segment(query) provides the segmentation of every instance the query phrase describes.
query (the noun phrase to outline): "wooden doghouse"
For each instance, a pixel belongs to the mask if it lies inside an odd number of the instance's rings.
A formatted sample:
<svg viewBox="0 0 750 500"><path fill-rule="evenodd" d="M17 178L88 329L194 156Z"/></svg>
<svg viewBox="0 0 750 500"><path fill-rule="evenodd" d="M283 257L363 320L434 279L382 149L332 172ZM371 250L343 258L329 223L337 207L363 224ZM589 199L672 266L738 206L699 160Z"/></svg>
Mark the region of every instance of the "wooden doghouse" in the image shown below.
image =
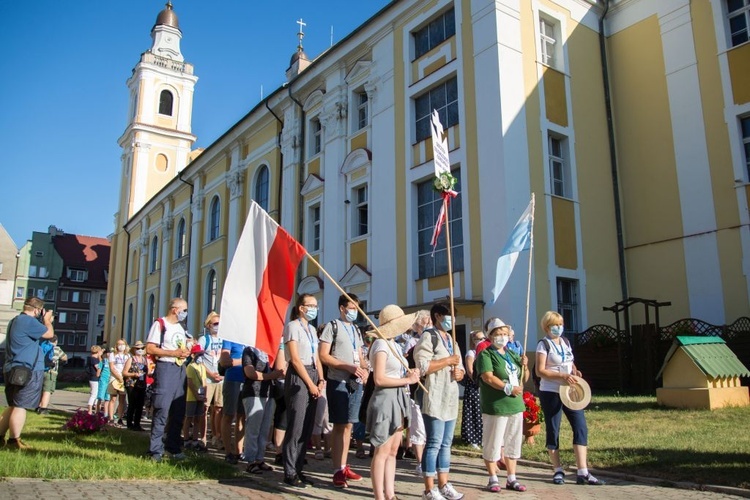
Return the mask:
<svg viewBox="0 0 750 500"><path fill-rule="evenodd" d="M657 388L657 402L663 406L697 409L714 409L726 406L746 406L750 404L748 388L741 386L740 377L750 375L747 369L720 337L678 336L668 352L663 365L657 377L663 376L663 388Z"/></svg>

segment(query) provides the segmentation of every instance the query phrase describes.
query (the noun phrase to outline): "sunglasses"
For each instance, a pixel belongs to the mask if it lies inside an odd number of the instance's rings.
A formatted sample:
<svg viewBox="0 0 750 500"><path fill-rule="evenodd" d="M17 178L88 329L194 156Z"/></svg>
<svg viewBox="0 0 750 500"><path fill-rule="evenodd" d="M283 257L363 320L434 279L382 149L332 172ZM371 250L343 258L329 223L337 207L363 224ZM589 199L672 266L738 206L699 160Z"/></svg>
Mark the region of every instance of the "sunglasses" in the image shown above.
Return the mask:
<svg viewBox="0 0 750 500"><path fill-rule="evenodd" d="M211 323L211 326L219 326L219 322L214 322L216 323Z"/></svg>

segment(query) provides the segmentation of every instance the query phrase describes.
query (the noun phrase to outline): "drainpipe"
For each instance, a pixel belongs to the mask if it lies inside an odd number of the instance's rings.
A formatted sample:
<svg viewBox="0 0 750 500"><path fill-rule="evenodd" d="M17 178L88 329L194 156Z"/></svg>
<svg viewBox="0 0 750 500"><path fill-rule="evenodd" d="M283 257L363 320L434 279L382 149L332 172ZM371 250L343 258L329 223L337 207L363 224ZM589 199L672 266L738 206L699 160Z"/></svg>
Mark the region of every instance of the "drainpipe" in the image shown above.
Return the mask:
<svg viewBox="0 0 750 500"><path fill-rule="evenodd" d="M301 112L300 135L300 143L299 145L301 149L298 181L300 190L304 183L304 168L305 146L305 128L306 114L301 103L293 96L290 81L287 88L289 97L299 108ZM304 208L303 200L301 196L297 196L298 200L298 237L301 242L303 240L304 220L303 212ZM299 280L301 280L302 266L299 266L297 271Z"/></svg>
<svg viewBox="0 0 750 500"><path fill-rule="evenodd" d="M266 108L282 126L277 136L277 147L279 151L279 179L277 191L278 215L278 220L281 221L282 211L282 196L284 155L281 145L283 127L284 123L269 105L270 95L264 101L264 103Z"/></svg>
<svg viewBox="0 0 750 500"><path fill-rule="evenodd" d="M609 9L610 0L604 0L605 8L599 20L599 41L607 121L613 195L617 238L619 269L622 300L627 300L628 296L627 278L625 262L623 230L621 204L619 190L619 184L617 158L611 101L611 97L606 49L606 41L604 31L604 21Z"/></svg>

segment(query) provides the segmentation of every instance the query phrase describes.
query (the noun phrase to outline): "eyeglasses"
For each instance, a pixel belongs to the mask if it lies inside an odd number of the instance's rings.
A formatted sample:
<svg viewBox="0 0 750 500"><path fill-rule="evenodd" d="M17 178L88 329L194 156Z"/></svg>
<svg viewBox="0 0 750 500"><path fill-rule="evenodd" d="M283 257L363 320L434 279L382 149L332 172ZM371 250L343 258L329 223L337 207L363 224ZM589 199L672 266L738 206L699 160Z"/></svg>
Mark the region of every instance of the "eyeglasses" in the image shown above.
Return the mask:
<svg viewBox="0 0 750 500"><path fill-rule="evenodd" d="M210 324L213 326L219 326L219 322L215 322L215 323Z"/></svg>
<svg viewBox="0 0 750 500"><path fill-rule="evenodd" d="M317 308L317 304L303 304L304 307L311 308Z"/></svg>

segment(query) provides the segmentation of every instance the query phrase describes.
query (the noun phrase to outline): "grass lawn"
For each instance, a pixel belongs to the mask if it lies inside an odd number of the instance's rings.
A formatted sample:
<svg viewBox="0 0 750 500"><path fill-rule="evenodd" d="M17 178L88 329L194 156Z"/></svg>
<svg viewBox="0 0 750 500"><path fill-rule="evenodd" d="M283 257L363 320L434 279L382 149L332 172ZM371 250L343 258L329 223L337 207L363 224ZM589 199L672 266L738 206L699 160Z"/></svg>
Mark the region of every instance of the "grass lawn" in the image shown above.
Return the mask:
<svg viewBox="0 0 750 500"><path fill-rule="evenodd" d="M595 396L586 411L589 433L589 465L594 468L672 480L731 486L750 489L750 432L746 429L750 418L750 407L715 410L683 410L662 408L657 405L655 396ZM569 425L563 418L560 440L561 457L564 465L575 465L572 449L572 433ZM545 445L545 432L543 426L534 446L524 445L523 458L549 463ZM455 435L460 439L460 424Z"/></svg>
<svg viewBox="0 0 750 500"><path fill-rule="evenodd" d="M90 388L88 382L62 382L58 381L56 386L56 390L63 390L76 392L81 393L89 394Z"/></svg>
<svg viewBox="0 0 750 500"><path fill-rule="evenodd" d="M183 462L171 462L167 459L158 464L150 461L144 454L148 447L148 434L110 428L105 431L90 435L77 435L62 428L70 415L58 413L41 416L29 411L22 438L33 450L21 452L4 448L0 450L0 477L15 477L76 480L85 479L141 479L186 480L225 479L240 476L238 469L203 455L189 455Z"/></svg>

